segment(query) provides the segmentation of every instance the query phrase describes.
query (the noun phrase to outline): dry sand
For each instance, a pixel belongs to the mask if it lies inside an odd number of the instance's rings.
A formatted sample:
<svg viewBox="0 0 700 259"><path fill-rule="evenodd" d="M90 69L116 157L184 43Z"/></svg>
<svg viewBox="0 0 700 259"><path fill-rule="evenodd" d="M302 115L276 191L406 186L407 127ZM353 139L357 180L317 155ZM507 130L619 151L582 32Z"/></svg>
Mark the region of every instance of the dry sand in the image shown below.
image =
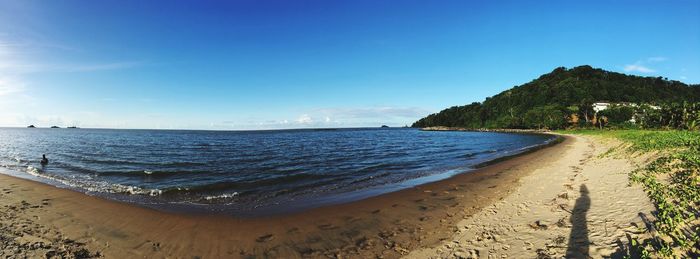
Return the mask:
<svg viewBox="0 0 700 259"><path fill-rule="evenodd" d="M641 187L637 185L629 186L628 174L642 157L634 159L600 155L619 144L613 140L591 137L571 136L574 140L566 143L569 147L556 161L533 171L527 176L520 179L520 186L508 196L471 217L455 224L460 229L454 236L435 247L412 251L408 258L580 258L621 257L619 246L627 243L626 234L637 235L645 231L643 217L649 217L654 208Z"/></svg>
<svg viewBox="0 0 700 259"><path fill-rule="evenodd" d="M0 256L33 257L55 256L72 257L101 256L108 258L297 258L306 257L395 258L406 256L418 258L478 255L482 258L508 256L516 258L531 258L541 254L566 255L570 235L574 235L573 255L583 255L586 248L593 258L612 253L616 246L615 242L627 231L637 231L629 223L639 223L638 212L648 213L652 208L640 188L627 186L627 173L633 166L626 160L594 157L608 147L581 137L569 137L563 143L448 179L351 203L324 207L290 215L252 219L238 219L220 215L188 215L168 213L103 199L26 180L0 175ZM582 185L588 189L587 195L581 195Z"/></svg>

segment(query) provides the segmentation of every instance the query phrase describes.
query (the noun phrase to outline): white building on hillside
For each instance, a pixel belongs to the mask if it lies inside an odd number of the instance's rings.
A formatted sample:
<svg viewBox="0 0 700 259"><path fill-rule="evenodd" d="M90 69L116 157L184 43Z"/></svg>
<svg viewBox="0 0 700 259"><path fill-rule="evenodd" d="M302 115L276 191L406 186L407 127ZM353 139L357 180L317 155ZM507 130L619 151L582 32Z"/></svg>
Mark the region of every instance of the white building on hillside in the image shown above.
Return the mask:
<svg viewBox="0 0 700 259"><path fill-rule="evenodd" d="M604 110L610 107L611 105L610 103L606 102L597 102L592 104L593 108L593 109L596 113L600 111Z"/></svg>

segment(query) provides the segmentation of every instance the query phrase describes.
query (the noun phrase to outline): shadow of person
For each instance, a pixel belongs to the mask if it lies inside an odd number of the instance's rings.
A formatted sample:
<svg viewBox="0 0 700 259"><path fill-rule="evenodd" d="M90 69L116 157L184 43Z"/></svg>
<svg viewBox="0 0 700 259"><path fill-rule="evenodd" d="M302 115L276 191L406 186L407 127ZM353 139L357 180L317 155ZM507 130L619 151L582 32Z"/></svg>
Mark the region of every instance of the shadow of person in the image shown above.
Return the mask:
<svg viewBox="0 0 700 259"><path fill-rule="evenodd" d="M589 192L585 184L580 186L580 192L581 196L577 199L574 207L572 211L571 222L572 226L566 256L568 258L589 258L589 248L590 242L588 238L588 232L586 215L590 207L591 201L589 196Z"/></svg>

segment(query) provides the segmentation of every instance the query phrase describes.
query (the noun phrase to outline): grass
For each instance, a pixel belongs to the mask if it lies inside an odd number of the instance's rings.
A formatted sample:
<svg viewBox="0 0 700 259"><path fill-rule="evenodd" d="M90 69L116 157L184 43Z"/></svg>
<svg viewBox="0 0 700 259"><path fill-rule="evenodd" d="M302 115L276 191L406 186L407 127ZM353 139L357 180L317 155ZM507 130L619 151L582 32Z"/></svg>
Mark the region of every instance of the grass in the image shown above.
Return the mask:
<svg viewBox="0 0 700 259"><path fill-rule="evenodd" d="M655 152L659 155L654 161L630 173L630 181L635 184L641 184L650 199L656 207L655 218L653 225L654 230L648 238L632 238L626 257L645 258L660 257L697 258L700 254L700 178L700 132L696 131L626 130L566 130L559 133L590 135L606 138L616 138L627 144L621 149L612 152Z"/></svg>

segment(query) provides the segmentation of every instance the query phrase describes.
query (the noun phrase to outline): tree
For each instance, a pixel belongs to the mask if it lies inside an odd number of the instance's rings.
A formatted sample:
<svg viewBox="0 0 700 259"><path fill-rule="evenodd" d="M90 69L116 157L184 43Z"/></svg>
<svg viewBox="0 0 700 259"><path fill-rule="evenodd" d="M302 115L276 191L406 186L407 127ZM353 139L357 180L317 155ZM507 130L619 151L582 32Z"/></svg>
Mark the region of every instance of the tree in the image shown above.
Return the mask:
<svg viewBox="0 0 700 259"><path fill-rule="evenodd" d="M562 106L549 105L547 106L537 107L530 110L525 114L524 119L524 125L530 128L547 129L558 129L566 127L567 123L567 114Z"/></svg>
<svg viewBox="0 0 700 259"><path fill-rule="evenodd" d="M618 125L629 121L634 118L635 110L634 108L625 106L614 106L599 112L599 115L606 118L608 123L614 124Z"/></svg>
<svg viewBox="0 0 700 259"><path fill-rule="evenodd" d="M584 118L586 124L589 124L594 114L593 107L593 102L589 99L582 99L578 106L578 114L579 118Z"/></svg>

